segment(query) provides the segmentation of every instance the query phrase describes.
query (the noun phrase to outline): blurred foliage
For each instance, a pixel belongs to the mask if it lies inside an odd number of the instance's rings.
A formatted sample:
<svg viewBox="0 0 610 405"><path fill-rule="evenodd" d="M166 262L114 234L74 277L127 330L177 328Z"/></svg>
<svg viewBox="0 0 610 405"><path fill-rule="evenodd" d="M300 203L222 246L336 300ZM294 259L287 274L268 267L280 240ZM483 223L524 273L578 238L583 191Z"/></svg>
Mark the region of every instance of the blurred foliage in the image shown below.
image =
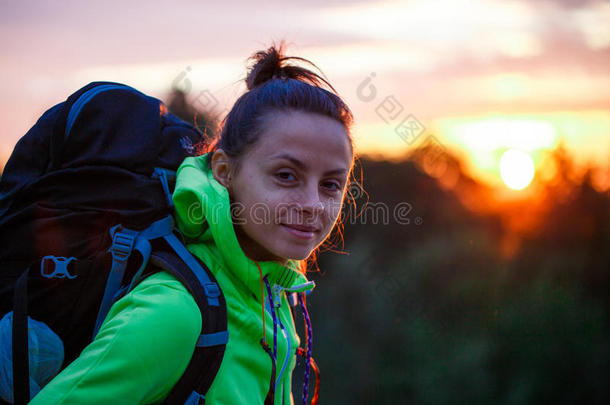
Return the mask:
<svg viewBox="0 0 610 405"><path fill-rule="evenodd" d="M167 104L168 110L183 120L195 126L204 134L206 139L214 138L216 135L218 124L216 117L213 112L200 108L190 101L187 93L174 87L169 94Z"/></svg>

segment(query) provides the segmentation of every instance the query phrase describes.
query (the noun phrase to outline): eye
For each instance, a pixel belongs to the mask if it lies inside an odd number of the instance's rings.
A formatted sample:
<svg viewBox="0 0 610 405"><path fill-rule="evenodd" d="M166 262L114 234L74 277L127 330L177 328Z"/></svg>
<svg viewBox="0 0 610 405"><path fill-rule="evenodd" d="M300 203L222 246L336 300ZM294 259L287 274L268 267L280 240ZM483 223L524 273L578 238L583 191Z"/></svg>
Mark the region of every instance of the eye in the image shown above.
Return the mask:
<svg viewBox="0 0 610 405"><path fill-rule="evenodd" d="M339 191L341 190L341 186L338 182L332 181L328 181L323 183L323 186L330 191L335 192Z"/></svg>
<svg viewBox="0 0 610 405"><path fill-rule="evenodd" d="M286 181L292 181L297 179L295 177L291 172L283 171L275 174L275 176L281 180Z"/></svg>

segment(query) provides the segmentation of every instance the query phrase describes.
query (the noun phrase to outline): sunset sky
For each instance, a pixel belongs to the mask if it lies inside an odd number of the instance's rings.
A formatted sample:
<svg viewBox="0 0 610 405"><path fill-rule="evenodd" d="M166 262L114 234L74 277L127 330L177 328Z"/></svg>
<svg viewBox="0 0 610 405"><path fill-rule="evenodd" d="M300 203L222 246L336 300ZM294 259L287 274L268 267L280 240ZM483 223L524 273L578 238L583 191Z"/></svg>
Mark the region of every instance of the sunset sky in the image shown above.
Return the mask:
<svg viewBox="0 0 610 405"><path fill-rule="evenodd" d="M263 6L245 1L206 2L202 1L68 1L45 2L27 1L0 3L0 76L4 91L0 101L1 113L0 166L6 161L18 139L31 127L42 112L88 82L99 80L120 81L164 100L172 83L188 92L189 97L202 106L213 106L221 114L242 92L247 56L282 39L287 39L289 54L308 58L319 66L353 110L357 121L353 132L359 153L379 153L391 157L401 156L433 135L442 145L465 158L473 175L493 185L500 184L500 159L510 148L528 153L538 169L547 153L562 140L582 165L589 163L607 166L610 156L610 1L486 0L341 1L337 0L269 1ZM413 132L415 123L425 127L422 131Z"/></svg>

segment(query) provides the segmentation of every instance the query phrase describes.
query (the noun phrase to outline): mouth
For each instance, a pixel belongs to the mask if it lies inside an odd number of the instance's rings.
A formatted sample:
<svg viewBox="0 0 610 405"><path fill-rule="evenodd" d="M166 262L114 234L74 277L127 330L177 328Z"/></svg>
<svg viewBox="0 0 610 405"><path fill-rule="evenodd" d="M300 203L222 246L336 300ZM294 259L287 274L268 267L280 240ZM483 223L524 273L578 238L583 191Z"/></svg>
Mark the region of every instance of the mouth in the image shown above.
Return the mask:
<svg viewBox="0 0 610 405"><path fill-rule="evenodd" d="M311 239L318 231L318 229L314 227L304 225L290 224L281 224L281 226L293 235L299 238L304 239Z"/></svg>

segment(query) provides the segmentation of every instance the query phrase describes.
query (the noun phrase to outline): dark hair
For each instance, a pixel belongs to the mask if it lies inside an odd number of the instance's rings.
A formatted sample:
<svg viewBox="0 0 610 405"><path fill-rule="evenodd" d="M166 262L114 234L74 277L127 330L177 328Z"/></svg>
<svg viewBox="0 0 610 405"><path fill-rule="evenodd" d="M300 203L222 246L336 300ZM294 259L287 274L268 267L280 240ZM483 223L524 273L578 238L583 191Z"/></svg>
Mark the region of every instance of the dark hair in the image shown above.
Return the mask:
<svg viewBox="0 0 610 405"><path fill-rule="evenodd" d="M327 80L316 73L303 67L286 63L291 60L297 60L305 62L320 70L316 65L304 58L284 56L284 41L278 48L274 45L264 51L259 51L249 58L252 62L245 80L248 91L238 99L220 125L220 136L206 150L211 151L222 148L239 166L239 159L250 146L257 142L262 132L267 115L274 111L285 111L294 110L315 113L330 117L342 123L346 130L351 148L353 153L353 142L349 132L353 119L352 113ZM331 91L323 88L325 84Z"/></svg>

